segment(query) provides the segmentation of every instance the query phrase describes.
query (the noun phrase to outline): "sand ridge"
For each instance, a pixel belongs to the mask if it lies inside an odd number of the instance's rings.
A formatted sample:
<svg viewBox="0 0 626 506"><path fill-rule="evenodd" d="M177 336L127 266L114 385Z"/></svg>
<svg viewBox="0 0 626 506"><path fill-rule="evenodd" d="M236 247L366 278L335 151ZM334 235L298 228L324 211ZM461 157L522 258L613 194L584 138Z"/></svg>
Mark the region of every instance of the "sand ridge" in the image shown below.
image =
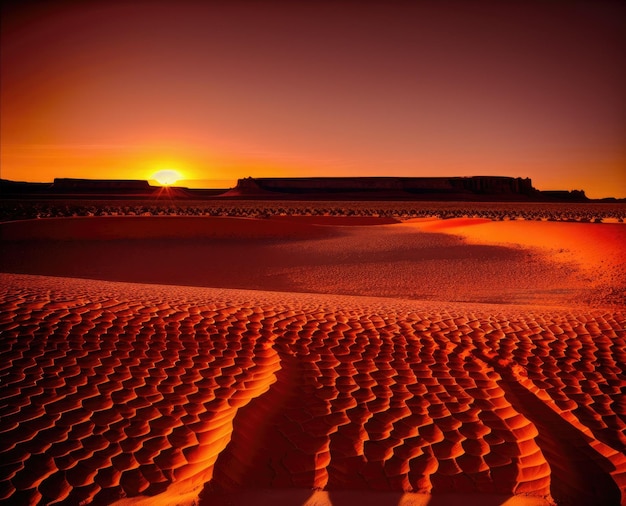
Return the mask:
<svg viewBox="0 0 626 506"><path fill-rule="evenodd" d="M496 222L484 219L471 218L467 219L433 220L407 220L405 224L411 224L425 230L444 232L461 235L473 244L513 244L518 246L538 248L549 251L553 259L564 262L576 262L584 269L593 270L599 267L606 271L619 270L618 275L611 281L616 285L623 285L626 280L626 273L624 269L626 262L626 252L623 246L626 241L626 227L616 223L609 223L598 226L588 223L562 223L519 220L506 222Z"/></svg>
<svg viewBox="0 0 626 506"><path fill-rule="evenodd" d="M577 310L555 307L468 304L138 284L3 274L0 295L0 395L2 399L0 498L19 502L108 504L124 497L155 494L208 483L200 497L203 503L238 490L303 488L336 491L420 492L437 496L450 493L530 496L550 502L550 495L581 503L620 504L626 484L626 412L623 400L626 328L626 314L621 310Z"/></svg>
<svg viewBox="0 0 626 506"><path fill-rule="evenodd" d="M623 306L626 301L626 228L619 224L528 222L509 221L471 225L476 219L444 220L397 223L392 219L345 216L275 217L268 219L181 216L56 218L0 224L0 263L4 272L22 273L146 283L390 297L467 302L564 305ZM538 247L538 242L524 244L504 243L505 239L535 236L545 239L553 248ZM553 227L570 239L560 247ZM479 230L494 230L474 239L467 236Z"/></svg>

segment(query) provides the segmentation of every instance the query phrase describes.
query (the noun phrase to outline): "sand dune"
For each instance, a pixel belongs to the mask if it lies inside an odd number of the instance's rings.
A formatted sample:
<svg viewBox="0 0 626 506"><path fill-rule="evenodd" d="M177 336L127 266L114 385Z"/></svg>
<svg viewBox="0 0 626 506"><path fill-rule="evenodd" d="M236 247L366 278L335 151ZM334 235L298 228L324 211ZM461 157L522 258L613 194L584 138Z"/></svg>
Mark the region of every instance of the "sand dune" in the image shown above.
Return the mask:
<svg viewBox="0 0 626 506"><path fill-rule="evenodd" d="M104 241L119 239L128 239L143 240L156 238L183 239L192 239L211 238L215 239L234 238L254 239L312 237L323 235L324 230L317 227L311 227L307 221L300 222L267 220L251 218L169 216L149 217L110 216L104 217L51 218L39 220L14 221L0 224L1 240L10 241L36 240L63 241L91 240Z"/></svg>
<svg viewBox="0 0 626 506"><path fill-rule="evenodd" d="M108 242L97 238L112 222L90 229L88 220L41 220L32 227L2 224L4 269L57 276L0 273L0 500L12 504L294 504L473 505L626 504L626 405L624 401L626 358L623 265L624 238L622 226L559 223L562 238L532 239L550 223L538 223L532 234L516 222L430 221L374 226L366 220L253 220L173 218L149 222L118 219ZM415 284L434 286L431 301L414 290ZM128 280L162 284L149 284L106 281L115 272ZM115 261L102 265L93 261L114 257ZM89 261L97 270L85 276ZM239 283L254 290L233 289ZM594 237L591 246L580 238ZM67 276L99 277L105 281Z"/></svg>
<svg viewBox="0 0 626 506"><path fill-rule="evenodd" d="M472 221L442 220L373 226L369 218L304 217L294 218L250 219L219 217L109 217L105 218L60 218L0 224L0 263L4 272L148 283L390 297L463 302L568 305L622 305L626 299L626 246L626 228L619 224L561 223L508 221L472 226ZM554 226L571 236L568 246L549 249L534 244L516 245L502 242L502 238L539 237L553 237ZM461 236L495 226L495 232L470 242ZM602 254L588 255L581 248L590 241ZM598 241L598 228L609 232L603 242ZM529 232L519 228L527 225L536 227Z"/></svg>
<svg viewBox="0 0 626 506"><path fill-rule="evenodd" d="M449 220L407 220L421 229L461 235L472 244L500 244L536 248L548 251L552 259L564 263L574 264L589 272L596 272L599 268L610 277L609 281L616 287L626 285L626 250L623 246L626 242L626 228L620 224L605 224L598 226L588 223L564 223L529 221L494 222L482 219L453 219Z"/></svg>
<svg viewBox="0 0 626 506"><path fill-rule="evenodd" d="M106 504L129 495L166 493L171 483L210 484L202 494L203 501L242 489L289 489L364 490L396 492L527 495L548 500L551 491L610 504L619 502L620 490L626 484L625 417L622 394L626 314L589 311L575 314L559 308L528 308L455 305L449 307L414 301L141 285L2 274L2 465L1 498L19 503L64 501Z"/></svg>

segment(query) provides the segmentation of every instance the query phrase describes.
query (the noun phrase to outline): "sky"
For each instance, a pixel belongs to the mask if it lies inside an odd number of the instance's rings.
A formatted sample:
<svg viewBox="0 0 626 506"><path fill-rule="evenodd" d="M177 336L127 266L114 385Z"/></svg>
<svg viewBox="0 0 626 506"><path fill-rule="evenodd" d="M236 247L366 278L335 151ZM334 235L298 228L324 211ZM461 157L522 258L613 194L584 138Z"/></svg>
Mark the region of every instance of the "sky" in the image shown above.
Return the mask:
<svg viewBox="0 0 626 506"><path fill-rule="evenodd" d="M0 54L0 178L22 181L51 181L56 177L148 179L158 170L177 170L188 187L230 186L240 177L382 176L451 176L496 175L531 178L536 189L584 189L589 197L626 197L626 3L615 1L350 1L245 1L87 0L80 2L4 2Z"/></svg>

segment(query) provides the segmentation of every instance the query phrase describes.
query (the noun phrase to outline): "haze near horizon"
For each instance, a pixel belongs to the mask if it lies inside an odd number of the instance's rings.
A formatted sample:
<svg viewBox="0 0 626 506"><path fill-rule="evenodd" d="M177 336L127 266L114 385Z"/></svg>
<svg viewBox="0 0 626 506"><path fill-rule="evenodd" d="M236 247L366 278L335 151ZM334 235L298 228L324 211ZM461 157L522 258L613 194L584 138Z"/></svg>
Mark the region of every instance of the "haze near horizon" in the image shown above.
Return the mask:
<svg viewBox="0 0 626 506"><path fill-rule="evenodd" d="M626 9L620 2L391 2L286 2L101 1L10 3L3 5L0 100L1 178L44 182L59 177L118 179L150 179L157 171L177 171L188 186L206 186L206 180L235 180L242 177L379 176L405 177L495 175L531 178L538 189L584 189L590 198L626 197L625 103L626 73L623 63L626 33L622 22Z"/></svg>

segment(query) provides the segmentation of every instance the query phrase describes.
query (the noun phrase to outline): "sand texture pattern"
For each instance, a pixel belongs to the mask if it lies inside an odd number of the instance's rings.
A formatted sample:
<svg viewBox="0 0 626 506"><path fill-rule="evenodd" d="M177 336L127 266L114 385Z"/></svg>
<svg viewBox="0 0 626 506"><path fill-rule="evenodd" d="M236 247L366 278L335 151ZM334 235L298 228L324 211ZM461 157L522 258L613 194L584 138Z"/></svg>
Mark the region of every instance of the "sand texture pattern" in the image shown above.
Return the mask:
<svg viewBox="0 0 626 506"><path fill-rule="evenodd" d="M206 503L232 490L292 488L415 492L433 494L450 492L532 496L549 500L551 491L581 497L589 504L617 504L626 483L624 378L626 313L619 311L572 312L562 308L438 304L414 301L132 284L2 274L0 371L2 404L0 498L16 504L108 504L123 497L164 493L172 483L209 483L202 495Z"/></svg>
<svg viewBox="0 0 626 506"><path fill-rule="evenodd" d="M189 216L112 216L58 217L0 223L0 503L141 506L277 506L454 506L541 506L626 505L626 226L620 223L560 222L525 219L496 221L469 213L450 219L364 212L337 216L282 216L278 209L269 217Z"/></svg>

